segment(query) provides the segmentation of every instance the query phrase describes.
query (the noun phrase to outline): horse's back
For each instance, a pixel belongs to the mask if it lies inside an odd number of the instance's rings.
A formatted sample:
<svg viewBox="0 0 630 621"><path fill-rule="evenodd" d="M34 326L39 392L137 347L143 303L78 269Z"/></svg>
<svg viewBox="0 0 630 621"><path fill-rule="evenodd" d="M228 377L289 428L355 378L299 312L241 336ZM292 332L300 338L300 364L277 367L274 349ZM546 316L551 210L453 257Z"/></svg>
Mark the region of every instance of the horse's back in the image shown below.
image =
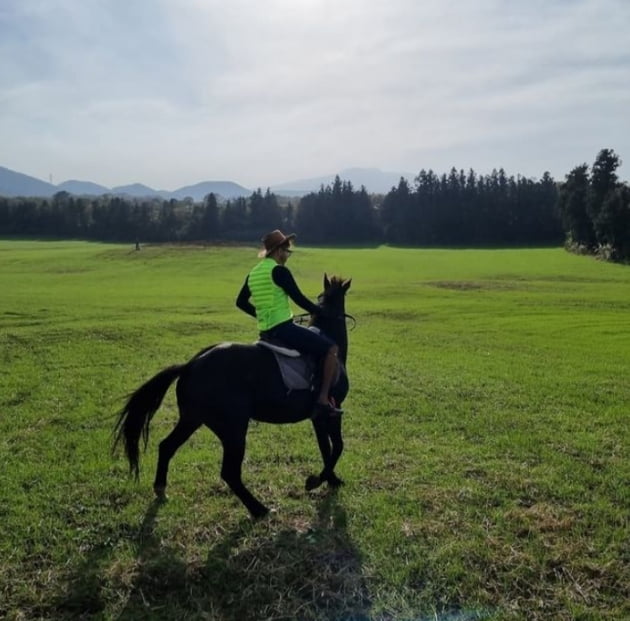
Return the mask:
<svg viewBox="0 0 630 621"><path fill-rule="evenodd" d="M205 387L216 395L226 396L231 400L240 396L244 399L256 400L259 394L282 393L283 385L273 354L264 348L251 344L224 342L202 351L188 363L186 375L183 379Z"/></svg>
<svg viewBox="0 0 630 621"><path fill-rule="evenodd" d="M202 378L207 382L213 385L232 386L236 385L242 389L257 384L261 376L272 376L273 362L272 357L255 345L229 342L223 342L203 350L192 359L188 364L189 375Z"/></svg>
<svg viewBox="0 0 630 621"><path fill-rule="evenodd" d="M186 372L182 374L177 388L180 407L193 407L207 411L226 410L234 413L247 411L249 418L276 423L295 422L308 416L312 397L310 391L287 391L273 353L266 348L251 344L225 342L203 350L188 363Z"/></svg>

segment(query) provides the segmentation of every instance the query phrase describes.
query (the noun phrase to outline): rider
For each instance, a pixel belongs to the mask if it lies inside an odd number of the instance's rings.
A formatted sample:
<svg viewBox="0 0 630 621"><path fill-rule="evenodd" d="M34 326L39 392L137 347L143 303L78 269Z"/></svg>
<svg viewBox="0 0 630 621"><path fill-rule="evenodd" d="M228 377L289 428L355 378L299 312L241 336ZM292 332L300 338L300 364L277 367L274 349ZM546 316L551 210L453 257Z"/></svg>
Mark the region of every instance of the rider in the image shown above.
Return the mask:
<svg viewBox="0 0 630 621"><path fill-rule="evenodd" d="M330 403L329 393L337 368L338 347L333 341L324 335L295 324L289 302L289 298L297 305L313 315L319 313L321 309L302 294L289 270L285 265L292 252L290 243L296 238L295 234L285 235L277 229L262 237L263 248L258 255L261 260L249 273L238 295L236 302L237 307L257 319L261 337L277 339L304 354L311 354L323 360L322 379L320 390L315 406L314 417L320 414L340 414L343 412Z"/></svg>

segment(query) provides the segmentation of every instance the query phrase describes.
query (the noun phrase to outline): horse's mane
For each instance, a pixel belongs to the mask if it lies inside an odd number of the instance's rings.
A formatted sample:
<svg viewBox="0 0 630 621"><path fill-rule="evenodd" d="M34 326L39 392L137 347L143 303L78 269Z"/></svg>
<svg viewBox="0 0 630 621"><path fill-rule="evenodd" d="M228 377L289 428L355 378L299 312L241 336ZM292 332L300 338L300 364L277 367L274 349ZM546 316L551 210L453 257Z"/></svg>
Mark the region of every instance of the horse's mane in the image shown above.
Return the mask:
<svg viewBox="0 0 630 621"><path fill-rule="evenodd" d="M334 291L339 289L349 280L341 276L334 275L327 278L329 285L329 289Z"/></svg>

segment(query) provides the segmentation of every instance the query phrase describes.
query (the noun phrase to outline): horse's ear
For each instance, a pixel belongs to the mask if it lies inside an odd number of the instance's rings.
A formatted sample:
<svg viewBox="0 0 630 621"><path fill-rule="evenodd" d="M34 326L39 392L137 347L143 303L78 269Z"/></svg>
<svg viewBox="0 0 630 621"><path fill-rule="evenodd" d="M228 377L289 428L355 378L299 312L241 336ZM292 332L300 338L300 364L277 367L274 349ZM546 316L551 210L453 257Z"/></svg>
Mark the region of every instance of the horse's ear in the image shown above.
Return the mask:
<svg viewBox="0 0 630 621"><path fill-rule="evenodd" d="M330 282L326 273L324 273L324 282L323 280L325 290L329 288L331 283Z"/></svg>
<svg viewBox="0 0 630 621"><path fill-rule="evenodd" d="M347 292L351 286L352 278L345 280L342 284L342 288L344 292Z"/></svg>

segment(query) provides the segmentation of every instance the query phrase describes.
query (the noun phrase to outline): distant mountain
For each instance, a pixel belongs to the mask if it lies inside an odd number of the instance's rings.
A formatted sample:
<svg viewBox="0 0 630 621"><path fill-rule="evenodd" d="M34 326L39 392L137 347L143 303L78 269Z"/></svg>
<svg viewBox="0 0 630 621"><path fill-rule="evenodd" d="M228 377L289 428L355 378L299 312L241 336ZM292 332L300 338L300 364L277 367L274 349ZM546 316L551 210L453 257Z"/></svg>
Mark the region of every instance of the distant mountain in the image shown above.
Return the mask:
<svg viewBox="0 0 630 621"><path fill-rule="evenodd" d="M178 200L189 197L196 201L201 201L208 194L212 193L225 199L231 199L242 196L249 196L252 191L235 183L227 181L206 181L193 185L186 186L173 191L155 190L145 185L138 183L110 188L88 181L68 180L58 185L45 182L38 179L0 166L0 196L13 197L20 196L51 197L58 192L65 191L75 195L88 196L99 196L104 194L123 195L138 198L158 197L167 200L172 198Z"/></svg>
<svg viewBox="0 0 630 621"><path fill-rule="evenodd" d="M155 196L167 199L171 198L171 193L164 191L158 191L153 189L148 186L138 183L113 187L110 191L111 194L128 196L136 198L142 198L153 197Z"/></svg>
<svg viewBox="0 0 630 621"><path fill-rule="evenodd" d="M392 187L397 186L402 176L411 182L414 176L410 173L385 172L375 168L349 168L337 173L324 176L297 180L274 185L270 188L275 194L295 195L299 196L312 192L317 192L323 186L332 185L337 174L342 181L351 182L355 190L359 190L361 186L365 187L368 193L388 193Z"/></svg>
<svg viewBox="0 0 630 621"><path fill-rule="evenodd" d="M185 198L190 197L197 201L203 200L205 196L211 193L221 196L226 199L231 199L251 195L252 191L231 181L205 181L194 185L186 186L172 192L173 197L180 200Z"/></svg>
<svg viewBox="0 0 630 621"><path fill-rule="evenodd" d="M99 195L111 193L111 190L104 186L94 183L88 181L68 180L56 186L56 191L65 191L77 195Z"/></svg>
<svg viewBox="0 0 630 621"><path fill-rule="evenodd" d="M58 190L56 186L27 175L13 171L4 167L0 167L0 196L23 196L44 197L51 196Z"/></svg>

